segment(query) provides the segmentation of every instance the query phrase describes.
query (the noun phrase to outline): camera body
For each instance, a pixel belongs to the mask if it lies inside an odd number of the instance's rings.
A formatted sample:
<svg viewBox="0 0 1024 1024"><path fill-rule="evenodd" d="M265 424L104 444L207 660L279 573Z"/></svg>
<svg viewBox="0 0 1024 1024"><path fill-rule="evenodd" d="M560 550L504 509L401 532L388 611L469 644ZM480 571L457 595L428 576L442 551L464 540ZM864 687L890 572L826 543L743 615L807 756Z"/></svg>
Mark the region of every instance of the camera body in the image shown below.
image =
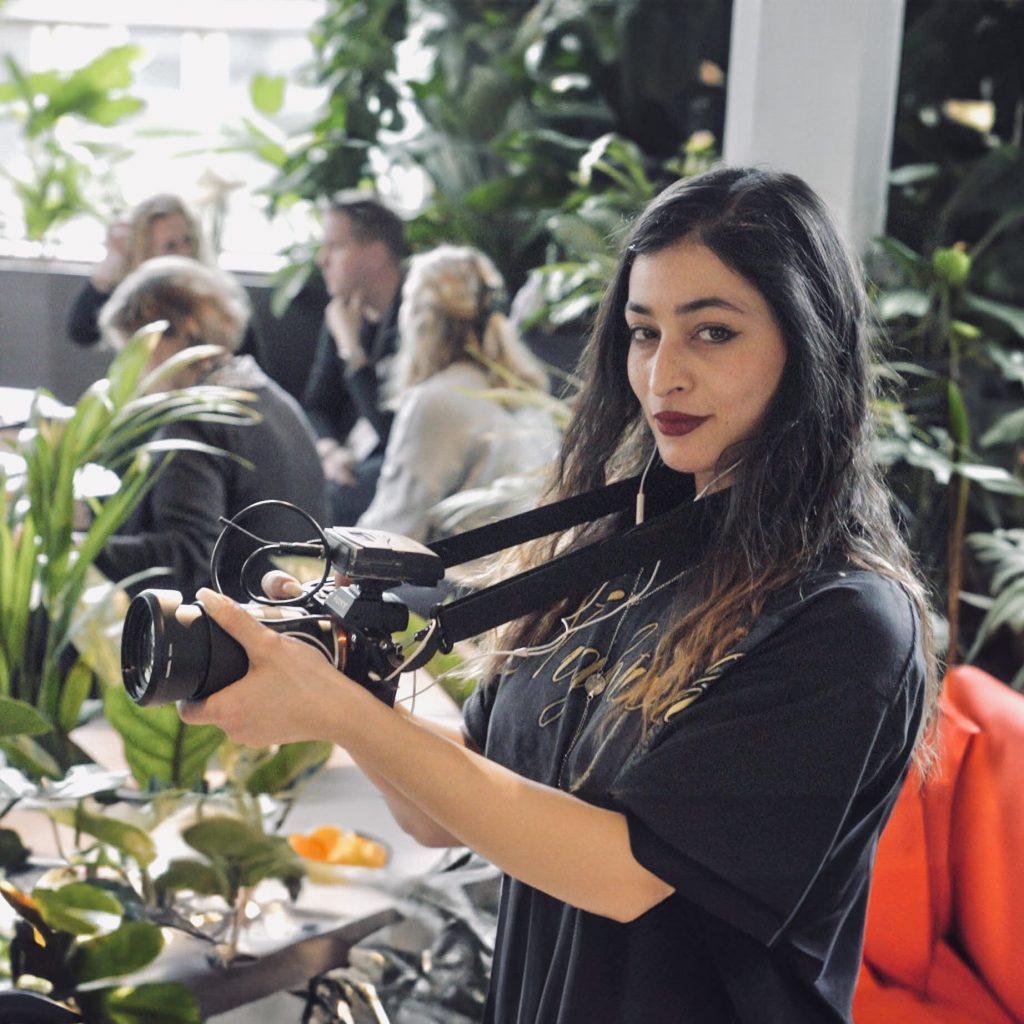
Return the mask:
<svg viewBox="0 0 1024 1024"><path fill-rule="evenodd" d="M303 598L287 602L251 603L242 607L265 626L315 647L330 662L386 703L393 704L397 687L397 669L403 658L392 636L408 627L408 608L389 590L403 583L424 587L436 585L445 573L440 557L427 547L401 535L363 529L331 527L323 531L332 567L351 582L338 586L328 583L308 592ZM146 706L205 698L242 677L249 668L245 650L210 618L200 602L184 603L179 592L167 590L145 590L131 601L123 628L121 654L123 682L133 701Z"/></svg>

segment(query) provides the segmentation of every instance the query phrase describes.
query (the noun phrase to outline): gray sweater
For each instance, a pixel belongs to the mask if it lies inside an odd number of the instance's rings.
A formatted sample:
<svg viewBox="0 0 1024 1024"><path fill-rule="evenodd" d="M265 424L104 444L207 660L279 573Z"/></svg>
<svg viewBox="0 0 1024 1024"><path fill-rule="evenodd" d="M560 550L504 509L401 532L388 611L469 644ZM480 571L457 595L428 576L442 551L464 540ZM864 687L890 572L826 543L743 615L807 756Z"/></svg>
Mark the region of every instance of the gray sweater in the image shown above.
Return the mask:
<svg viewBox="0 0 1024 1024"><path fill-rule="evenodd" d="M410 389L402 398L394 420L375 497L357 524L361 527L395 532L423 542L441 536L435 508L441 500L467 489L484 487L511 475L526 475L525 486L515 488L516 498L497 514L507 515L535 499L544 481L543 470L558 451L558 432L548 412L528 405L511 409L481 394L488 386L484 371L473 363L456 363ZM462 523L462 529L478 523Z"/></svg>

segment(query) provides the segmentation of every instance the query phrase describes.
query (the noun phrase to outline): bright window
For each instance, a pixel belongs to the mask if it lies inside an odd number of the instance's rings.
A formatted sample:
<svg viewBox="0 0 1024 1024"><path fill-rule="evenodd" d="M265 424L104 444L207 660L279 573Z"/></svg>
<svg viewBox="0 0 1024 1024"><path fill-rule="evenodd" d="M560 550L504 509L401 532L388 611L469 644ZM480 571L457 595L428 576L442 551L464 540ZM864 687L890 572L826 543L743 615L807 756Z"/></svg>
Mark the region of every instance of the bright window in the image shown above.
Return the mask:
<svg viewBox="0 0 1024 1024"><path fill-rule="evenodd" d="M67 73L114 46L132 43L142 47L146 55L134 65L135 80L130 92L146 101L146 110L112 130L68 125L70 132L118 143L128 154L101 185L101 205L122 213L146 196L162 191L177 192L198 209L209 229L219 234L223 265L238 270L269 270L279 265L279 252L290 243L308 238L311 227L308 211L296 211L269 224L257 190L270 179L273 170L250 155L220 152L229 130L255 114L249 99L249 83L253 74L286 75L285 107L274 122L287 133L309 123L322 100L321 91L300 86L294 74L313 57L307 34L324 9L324 0L181 0L158 4L125 0L9 0L0 13L0 48L29 71L56 70ZM101 257L106 224L92 217L78 217L59 231L48 252L61 259L93 262ZM8 256L38 251L26 243L18 203L8 182L0 182L0 246ZM26 171L19 125L0 119L0 152L5 154L4 165L16 173Z"/></svg>

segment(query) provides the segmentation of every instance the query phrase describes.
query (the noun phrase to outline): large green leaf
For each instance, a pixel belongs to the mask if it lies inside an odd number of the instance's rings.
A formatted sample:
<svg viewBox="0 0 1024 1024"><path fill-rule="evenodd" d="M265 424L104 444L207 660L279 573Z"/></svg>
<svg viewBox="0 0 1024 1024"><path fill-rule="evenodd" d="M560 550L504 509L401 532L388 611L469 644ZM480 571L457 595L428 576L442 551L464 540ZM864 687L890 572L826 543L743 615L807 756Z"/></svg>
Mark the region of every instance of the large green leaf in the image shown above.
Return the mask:
<svg viewBox="0 0 1024 1024"><path fill-rule="evenodd" d="M30 736L39 735L50 731L52 727L51 723L46 719L30 704L24 701L0 696L0 736L6 736L25 735Z"/></svg>
<svg viewBox="0 0 1024 1024"><path fill-rule="evenodd" d="M75 829L76 833L83 833L111 846L144 867L153 862L157 853L154 841L147 832L136 826L101 813L94 813L87 808L83 801L77 807L52 809L47 812L52 819Z"/></svg>
<svg viewBox="0 0 1024 1024"><path fill-rule="evenodd" d="M883 292L877 296L875 301L878 314L883 321L889 322L904 316L919 318L924 317L928 312L931 300L927 293L918 289L905 288Z"/></svg>
<svg viewBox="0 0 1024 1024"><path fill-rule="evenodd" d="M79 724L82 707L92 688L95 676L85 660L78 659L66 675L61 692L58 708L58 724L64 732L69 732Z"/></svg>
<svg viewBox="0 0 1024 1024"><path fill-rule="evenodd" d="M209 760L223 741L223 734L217 727L185 725L173 705L144 708L135 704L121 687L111 687L104 696L104 708L107 719L123 738L125 756L133 775L141 787L153 784L190 789L201 782Z"/></svg>
<svg viewBox="0 0 1024 1024"><path fill-rule="evenodd" d="M220 865L226 873L232 893L228 898L233 904L235 890L240 887L250 887L267 878L281 878L289 887L305 874L298 858L283 838L267 834L240 819L219 816L194 824L181 833L186 843L207 857L214 866Z"/></svg>
<svg viewBox="0 0 1024 1024"><path fill-rule="evenodd" d="M196 860L176 858L170 862L166 871L156 878L154 883L158 891L176 892L182 890L188 890L201 895L219 895L226 899L230 896L225 887L223 876L209 864Z"/></svg>
<svg viewBox="0 0 1024 1024"><path fill-rule="evenodd" d="M1024 497L1024 481L1020 480L1001 467L975 463L957 463L954 468L957 473L977 484L983 489L994 493L1010 495L1018 497Z"/></svg>
<svg viewBox="0 0 1024 1024"><path fill-rule="evenodd" d="M158 956L164 945L161 929L154 924L144 921L128 921L114 931L79 942L73 962L78 985L102 979L127 975L144 967Z"/></svg>
<svg viewBox="0 0 1024 1024"><path fill-rule="evenodd" d="M994 601L977 632L972 648L968 654L968 659L973 659L989 639L1001 628L1005 626L1012 632L1016 634L1024 633L1024 579L1020 579L1001 591Z"/></svg>
<svg viewBox="0 0 1024 1024"><path fill-rule="evenodd" d="M183 984L170 982L108 988L79 994L79 1001L90 1024L201 1024L199 1008L194 995Z"/></svg>
<svg viewBox="0 0 1024 1024"><path fill-rule="evenodd" d="M37 888L31 894L46 922L52 929L78 935L94 935L101 930L111 917L122 918L123 908L119 901L108 892L84 882L75 882L56 889Z"/></svg>
<svg viewBox="0 0 1024 1024"><path fill-rule="evenodd" d="M1019 445L1024 439L1024 409L1018 409L1001 418L995 423L982 435L980 442L983 447L988 447L1000 444L1010 444Z"/></svg>
<svg viewBox="0 0 1024 1024"><path fill-rule="evenodd" d="M990 299L974 294L968 294L963 299L964 305L974 312L984 314L1000 321L1009 326L1019 337L1024 338L1024 308Z"/></svg>
<svg viewBox="0 0 1024 1024"><path fill-rule="evenodd" d="M32 738L24 734L0 739L0 748L5 754L9 764L22 770L34 778L59 778L64 774L64 770L54 757Z"/></svg>
<svg viewBox="0 0 1024 1024"><path fill-rule="evenodd" d="M252 794L276 794L288 788L303 775L312 769L322 766L330 756L334 748L330 742L311 741L284 744L270 757L258 765L244 782L246 790Z"/></svg>

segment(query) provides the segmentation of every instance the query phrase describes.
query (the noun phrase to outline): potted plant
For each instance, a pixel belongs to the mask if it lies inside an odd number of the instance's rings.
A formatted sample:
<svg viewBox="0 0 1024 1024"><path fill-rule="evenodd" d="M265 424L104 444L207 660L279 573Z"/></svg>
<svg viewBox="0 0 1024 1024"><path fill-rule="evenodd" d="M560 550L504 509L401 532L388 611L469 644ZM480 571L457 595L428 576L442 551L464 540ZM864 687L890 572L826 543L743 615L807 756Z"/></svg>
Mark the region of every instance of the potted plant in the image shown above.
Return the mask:
<svg viewBox="0 0 1024 1024"><path fill-rule="evenodd" d="M113 360L107 376L92 384L75 406L58 415L44 411L45 392L37 395L28 425L14 445L17 453L8 466L0 499L0 719L6 723L0 746L9 761L34 776L58 776L78 757L67 736L77 724L100 663L95 653L75 648L90 623L116 596L115 584L101 581L89 604L83 607L83 596L93 580L93 561L142 499L173 452L184 447L211 450L196 442L152 437L159 428L192 418L251 422L255 415L245 403L247 393L216 386L157 392L161 380L188 362L208 357L216 350L198 345L149 373L146 368L161 331L157 325L142 332ZM112 474L113 488L106 496L83 495L81 485L88 466ZM87 524L76 521L86 506L91 519Z"/></svg>

